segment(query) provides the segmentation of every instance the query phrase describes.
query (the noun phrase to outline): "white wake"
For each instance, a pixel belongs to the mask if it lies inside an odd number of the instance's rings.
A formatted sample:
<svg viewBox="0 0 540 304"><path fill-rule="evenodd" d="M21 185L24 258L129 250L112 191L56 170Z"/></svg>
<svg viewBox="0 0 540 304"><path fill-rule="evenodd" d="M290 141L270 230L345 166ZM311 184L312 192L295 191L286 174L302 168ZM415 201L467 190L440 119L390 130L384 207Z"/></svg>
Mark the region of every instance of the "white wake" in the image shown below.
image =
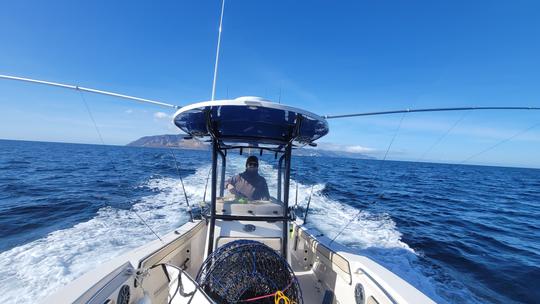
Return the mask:
<svg viewBox="0 0 540 304"><path fill-rule="evenodd" d="M156 238L131 210L106 207L99 210L94 218L69 228L53 232L45 237L0 253L0 303L35 303L37 299L43 299L48 295L100 264ZM419 258L410 247L401 241L401 235L392 219L387 215L376 215L362 211L360 215L337 240L374 259L393 271L437 301L445 302L438 294L438 290L445 287L425 275L417 262ZM155 190L155 194L143 197L134 203L132 208L160 235L170 232L188 220L182 189L177 178L156 177L149 180L142 186ZM308 221L316 228L331 238L354 216L358 214L358 209L322 195L325 184L316 184L314 190ZM209 164L198 168L195 173L184 179L187 194L194 205L202 200ZM260 172L267 178L271 194L275 195L277 172L269 163L261 162ZM233 156L228 158L227 177L244 170L244 158ZM305 205L311 189L311 185L298 184L298 200L300 205ZM292 180L290 199L292 205L295 200L296 181ZM207 200L211 196L208 191Z"/></svg>

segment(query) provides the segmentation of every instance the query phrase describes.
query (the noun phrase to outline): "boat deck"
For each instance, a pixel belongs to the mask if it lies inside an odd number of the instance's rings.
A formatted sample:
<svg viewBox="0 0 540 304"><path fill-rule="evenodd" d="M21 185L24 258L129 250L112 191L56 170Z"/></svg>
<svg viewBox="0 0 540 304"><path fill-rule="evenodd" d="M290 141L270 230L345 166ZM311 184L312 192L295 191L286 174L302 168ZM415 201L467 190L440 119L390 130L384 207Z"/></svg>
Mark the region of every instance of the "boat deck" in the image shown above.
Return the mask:
<svg viewBox="0 0 540 304"><path fill-rule="evenodd" d="M316 304L321 303L325 304L328 303L332 303L332 297L325 298L325 293L333 294L329 291L324 290L321 283L317 279L313 271L304 271L295 273L300 284L304 303L312 303ZM169 289L176 293L171 304L185 304L189 303L190 299L189 297L183 297L180 293L180 291L175 288ZM182 282L185 293L187 292L195 290L195 285L187 278L183 277ZM174 269L169 269L172 278L176 278L171 281L172 286L176 286L178 272ZM201 300L205 300L202 295L195 295L195 296L191 303L196 303L196 297L199 296ZM174 293L172 291L169 295L172 297Z"/></svg>

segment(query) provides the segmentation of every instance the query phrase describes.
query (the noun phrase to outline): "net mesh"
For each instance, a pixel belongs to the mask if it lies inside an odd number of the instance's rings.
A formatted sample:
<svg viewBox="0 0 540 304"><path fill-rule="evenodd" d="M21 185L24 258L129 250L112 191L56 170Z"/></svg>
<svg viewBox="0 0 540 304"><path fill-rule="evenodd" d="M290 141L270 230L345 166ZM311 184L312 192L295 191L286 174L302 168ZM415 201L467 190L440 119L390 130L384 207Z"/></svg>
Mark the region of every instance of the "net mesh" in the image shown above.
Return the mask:
<svg viewBox="0 0 540 304"><path fill-rule="evenodd" d="M303 303L300 287L292 269L285 259L271 248L260 242L247 240L238 240L221 246L208 257L203 264L197 276L197 282L212 299L219 303L274 303L274 295L280 290L292 303Z"/></svg>

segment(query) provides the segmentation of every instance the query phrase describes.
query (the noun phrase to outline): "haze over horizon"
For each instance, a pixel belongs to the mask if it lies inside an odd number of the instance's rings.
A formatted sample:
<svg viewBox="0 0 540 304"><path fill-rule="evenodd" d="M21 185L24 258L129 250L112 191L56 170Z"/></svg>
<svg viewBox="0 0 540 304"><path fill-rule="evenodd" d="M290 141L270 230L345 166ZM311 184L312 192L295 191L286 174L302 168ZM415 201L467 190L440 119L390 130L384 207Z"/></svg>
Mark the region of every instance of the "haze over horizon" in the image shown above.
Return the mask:
<svg viewBox="0 0 540 304"><path fill-rule="evenodd" d="M257 2L239 0L226 2L216 99L251 95L260 96L312 111L320 115L409 108L467 106L540 106L539 90L540 52L540 21L536 16L540 3L532 2L511 3L498 1L435 3L429 1L384 3L346 1L330 4L324 1L300 2L279 1ZM183 105L210 98L220 5L219 1L162 2L159 6L148 3L94 1L90 3L67 1L49 2L3 2L0 11L0 73L90 87ZM412 114L330 120L330 135L321 140L321 146L335 150L366 154L381 159L388 149L388 159L529 167L540 167L540 111L476 111L468 112ZM172 113L160 108L84 93L92 118L78 92L0 79L0 138L101 144L91 119L95 120L106 144L124 144L143 136L178 132L170 122Z"/></svg>

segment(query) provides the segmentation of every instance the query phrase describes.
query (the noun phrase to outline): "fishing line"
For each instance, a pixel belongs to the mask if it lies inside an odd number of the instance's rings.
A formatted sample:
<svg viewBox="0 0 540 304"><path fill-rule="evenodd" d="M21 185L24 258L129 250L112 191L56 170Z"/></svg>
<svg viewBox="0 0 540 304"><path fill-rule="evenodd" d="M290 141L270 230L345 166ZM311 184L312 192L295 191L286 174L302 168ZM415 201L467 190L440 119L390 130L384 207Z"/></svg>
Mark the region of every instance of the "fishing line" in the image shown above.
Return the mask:
<svg viewBox="0 0 540 304"><path fill-rule="evenodd" d="M395 139L399 132L403 121L406 113L403 113L399 123L398 127L395 132L387 148L382 161L385 161L387 157L389 151Z"/></svg>
<svg viewBox="0 0 540 304"><path fill-rule="evenodd" d="M537 123L507 138L502 140L491 146L469 157L460 163L462 164L466 162L503 144L523 134L540 125L540 123ZM434 147L452 131L465 117L466 113L465 113L441 136L422 156L422 157ZM334 237L329 244L332 244L350 225L361 214L361 210L360 210ZM384 157L381 163L385 161L388 153L401 126L405 113L404 113L400 121L399 126L394 135L387 149ZM370 204L371 205L377 203L377 199ZM379 170L379 175L381 171L383 170Z"/></svg>
<svg viewBox="0 0 540 304"><path fill-rule="evenodd" d="M99 127L98 127L91 110L82 91L77 88L77 92L78 91L83 102L90 118L93 124L96 131L103 147L107 145L105 144L101 133ZM111 164L114 170L116 171L116 168L114 164Z"/></svg>
<svg viewBox="0 0 540 304"><path fill-rule="evenodd" d="M193 222L193 214L188 198L183 181L174 152L171 147L167 146L173 158L175 165L176 171L181 183L182 190L184 194L185 201L188 208L188 212L190 216L190 221Z"/></svg>
<svg viewBox="0 0 540 304"><path fill-rule="evenodd" d="M465 117L467 113L466 111L449 129L432 144L417 160L417 162L421 160L436 146L456 127Z"/></svg>
<svg viewBox="0 0 540 304"><path fill-rule="evenodd" d="M397 128L385 152L385 154L383 158L379 164L379 170L377 170L377 177L380 177L382 170L383 163L386 161L387 157L388 154L392 146L395 139L399 133L400 129L401 129L402 123L406 114L407 113L403 113ZM376 203L378 201L374 201L369 205ZM379 196L381 195L380 193Z"/></svg>
<svg viewBox="0 0 540 304"><path fill-rule="evenodd" d="M90 107L89 107L85 98L82 92L82 91L77 89L77 90L80 94L82 100L84 104L93 123L97 133L103 146L105 146L105 144L103 138L95 120L92 114ZM147 227L148 227L151 232L162 242L164 241L157 235L157 234L137 212L133 209L131 209L135 214L143 223ZM115 166L113 165L114 170L116 170Z"/></svg>
<svg viewBox="0 0 540 304"><path fill-rule="evenodd" d="M519 136L540 125L540 123L535 123L535 124L521 131L520 131L513 135L507 138L502 140L491 146L475 154L460 162L460 164L462 164L472 159L501 145Z"/></svg>
<svg viewBox="0 0 540 304"><path fill-rule="evenodd" d="M351 219L338 233L331 241L329 244L330 245L334 242L337 237L341 235L348 226L362 213L362 210L358 210L360 211L352 218Z"/></svg>
<svg viewBox="0 0 540 304"><path fill-rule="evenodd" d="M79 93L87 111L90 118L93 123L93 124L101 142L104 147L105 145L103 138L95 120L93 116L89 106L81 90L77 90Z"/></svg>
<svg viewBox="0 0 540 304"><path fill-rule="evenodd" d="M133 211L136 216L139 217L139 218L158 239L163 243L165 242L159 237L159 236L147 223L134 209L131 209L131 211Z"/></svg>
<svg viewBox="0 0 540 304"><path fill-rule="evenodd" d="M380 177L382 170L382 165L386 160L389 152L395 139L397 136L401 128L406 112L404 112L400 120L397 128L385 152L385 154L383 158L379 164L379 170L376 171L379 173L375 174ZM361 210L360 209L356 216L353 217L334 237L329 244L332 244L349 226L361 213L363 211ZM368 206L371 206L378 202L375 200L368 204ZM377 196L382 197L382 193ZM306 212L306 217L307 215L307 210Z"/></svg>

